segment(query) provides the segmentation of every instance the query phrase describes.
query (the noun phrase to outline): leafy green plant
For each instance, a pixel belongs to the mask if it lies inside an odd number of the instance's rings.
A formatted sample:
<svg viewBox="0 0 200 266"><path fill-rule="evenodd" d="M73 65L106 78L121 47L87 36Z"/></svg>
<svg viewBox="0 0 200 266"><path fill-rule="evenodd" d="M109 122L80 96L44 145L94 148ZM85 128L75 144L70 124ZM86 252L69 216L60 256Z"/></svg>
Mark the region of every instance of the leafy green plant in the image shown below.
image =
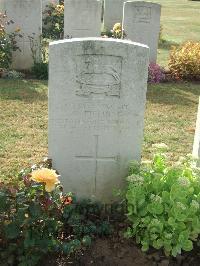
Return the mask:
<svg viewBox="0 0 200 266"><path fill-rule="evenodd" d="M48 39L55 40L62 39L64 34L64 4L62 3L59 5L51 3L52 4L49 4L43 14L43 25L44 23L43 32L43 37Z"/></svg>
<svg viewBox="0 0 200 266"><path fill-rule="evenodd" d="M63 254L68 256L85 247L89 246L92 240L95 235L105 235L110 233L110 224L102 220L100 215L101 207L99 204L87 200L78 202L72 193L64 194L62 191L62 187L59 183L58 176L54 170L46 168L50 166L50 161L46 161L39 169L35 166L31 169L23 170L19 175L23 181L23 186L19 186L0 183L0 257L2 265L37 265L43 256L48 253Z"/></svg>
<svg viewBox="0 0 200 266"><path fill-rule="evenodd" d="M44 80L48 80L48 63L46 62L35 62L32 68L32 72L37 79Z"/></svg>
<svg viewBox="0 0 200 266"><path fill-rule="evenodd" d="M154 156L153 161L147 165L143 165L132 164L130 170L130 174L128 178L128 186L126 196L128 207L128 218L131 226L127 228L126 237L136 237L136 242L142 244L142 250L147 251L151 245L157 249L163 248L166 254L174 256L181 253L182 250L190 252L193 248L193 241L196 241L200 233L200 169L196 167L193 161L186 159L173 166L167 166L165 156L159 154Z"/></svg>

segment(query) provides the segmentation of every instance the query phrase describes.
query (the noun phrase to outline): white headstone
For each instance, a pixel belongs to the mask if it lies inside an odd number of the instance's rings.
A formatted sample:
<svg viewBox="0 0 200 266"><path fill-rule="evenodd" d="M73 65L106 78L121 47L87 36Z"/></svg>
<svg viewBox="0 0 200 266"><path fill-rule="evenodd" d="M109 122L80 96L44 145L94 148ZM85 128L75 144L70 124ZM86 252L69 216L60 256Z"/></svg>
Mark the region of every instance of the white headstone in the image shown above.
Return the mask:
<svg viewBox="0 0 200 266"><path fill-rule="evenodd" d="M60 173L65 191L76 192L78 197L89 197L108 202L112 197L113 188L121 188L128 169L129 160L140 160L143 135L143 125L147 83L148 47L128 41L98 38L83 38L81 39L73 39L54 42L50 44L49 103L49 156L53 161L53 166Z"/></svg>
<svg viewBox="0 0 200 266"><path fill-rule="evenodd" d="M48 5L52 3L53 4L59 4L59 0L42 0L42 6L43 12L47 7Z"/></svg>
<svg viewBox="0 0 200 266"><path fill-rule="evenodd" d="M126 38L136 42L142 43L148 45L150 49L150 62L156 62L157 56L158 41L159 39L160 25L161 5L154 3L147 2L141 1L128 1L124 3L123 24L123 28L126 34Z"/></svg>
<svg viewBox="0 0 200 266"><path fill-rule="evenodd" d="M109 31L113 29L114 24L118 23L122 23L123 13L123 5L125 1L126 0L105 0L104 5L104 28Z"/></svg>
<svg viewBox="0 0 200 266"><path fill-rule="evenodd" d="M2 7L2 11L7 13L8 19L14 21L13 25L12 23L6 27L6 32L10 33L14 32L17 28L21 29L19 33L23 36L18 38L17 39L17 45L21 51L17 50L17 51L13 53L12 67L15 69L30 69L33 64L33 54L31 50L31 45L37 61L40 57L40 39L42 31L42 5L41 0L0 0L0 6ZM32 37L32 45L29 38L29 37Z"/></svg>
<svg viewBox="0 0 200 266"><path fill-rule="evenodd" d="M88 37L100 37L101 33L101 20L102 4L101 0L65 0L65 4L64 2L65 7L64 26L64 34L65 38Z"/></svg>
<svg viewBox="0 0 200 266"><path fill-rule="evenodd" d="M193 150L193 156L197 158L200 158L200 98L199 100L199 104L197 116L196 127L195 135L194 139Z"/></svg>

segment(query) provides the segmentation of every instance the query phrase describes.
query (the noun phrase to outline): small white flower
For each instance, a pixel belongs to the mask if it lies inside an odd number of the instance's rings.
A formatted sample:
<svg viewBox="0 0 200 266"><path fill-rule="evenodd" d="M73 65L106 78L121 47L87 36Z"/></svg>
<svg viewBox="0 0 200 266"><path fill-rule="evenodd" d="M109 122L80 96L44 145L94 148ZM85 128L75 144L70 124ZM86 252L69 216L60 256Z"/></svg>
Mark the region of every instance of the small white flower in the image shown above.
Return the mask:
<svg viewBox="0 0 200 266"><path fill-rule="evenodd" d="M162 203L162 199L159 195L151 194L150 199L155 202Z"/></svg>
<svg viewBox="0 0 200 266"><path fill-rule="evenodd" d="M196 209L199 209L199 204L196 200L192 200L191 204L191 208L192 207Z"/></svg>
<svg viewBox="0 0 200 266"><path fill-rule="evenodd" d="M127 177L127 180L134 183L141 184L144 182L144 178L142 176L133 174L133 175Z"/></svg>
<svg viewBox="0 0 200 266"><path fill-rule="evenodd" d="M186 210L186 206L180 202L177 202L177 205L180 209L185 210Z"/></svg>
<svg viewBox="0 0 200 266"><path fill-rule="evenodd" d="M190 180L189 182L188 178L184 177L180 177L178 180L178 182L181 186L185 187L189 187L190 185Z"/></svg>
<svg viewBox="0 0 200 266"><path fill-rule="evenodd" d="M37 168L37 165L35 164L31 166L31 169L34 170Z"/></svg>

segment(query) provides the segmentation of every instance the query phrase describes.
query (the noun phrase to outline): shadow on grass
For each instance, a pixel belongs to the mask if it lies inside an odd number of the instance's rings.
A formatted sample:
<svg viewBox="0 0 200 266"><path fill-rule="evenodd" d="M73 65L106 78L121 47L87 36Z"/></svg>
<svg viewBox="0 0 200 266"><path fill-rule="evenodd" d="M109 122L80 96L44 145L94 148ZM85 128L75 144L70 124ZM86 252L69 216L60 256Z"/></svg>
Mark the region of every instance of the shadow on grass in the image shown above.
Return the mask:
<svg viewBox="0 0 200 266"><path fill-rule="evenodd" d="M43 101L47 100L47 81L27 80L10 80L0 79L0 100L17 100L27 102Z"/></svg>
<svg viewBox="0 0 200 266"><path fill-rule="evenodd" d="M159 42L159 48L158 46L159 49L170 50L172 46L179 46L179 44L173 41L170 41L165 39L161 39Z"/></svg>
<svg viewBox="0 0 200 266"><path fill-rule="evenodd" d="M185 82L181 83L164 83L152 85L148 85L147 98L149 102L170 105L174 105L189 106L194 104L198 104L198 102L200 94L200 83L194 83Z"/></svg>

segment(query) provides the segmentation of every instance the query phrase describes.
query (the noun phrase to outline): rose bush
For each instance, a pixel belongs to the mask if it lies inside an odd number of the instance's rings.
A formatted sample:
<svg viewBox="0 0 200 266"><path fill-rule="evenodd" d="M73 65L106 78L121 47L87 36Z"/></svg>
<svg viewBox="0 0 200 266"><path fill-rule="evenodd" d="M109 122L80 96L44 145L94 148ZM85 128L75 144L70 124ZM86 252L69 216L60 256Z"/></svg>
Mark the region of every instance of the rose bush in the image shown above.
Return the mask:
<svg viewBox="0 0 200 266"><path fill-rule="evenodd" d="M86 246L90 245L92 238L96 235L102 235L109 234L110 230L110 225L101 218L102 205L89 200L79 201L71 193L65 194L60 184L59 177L55 170L49 169L50 162L47 161L39 167L34 166L33 168L24 170L19 174L20 180L23 180L23 185L19 186L17 185L0 183L0 258L2 265L37 265L45 254L64 255L69 256Z"/></svg>

